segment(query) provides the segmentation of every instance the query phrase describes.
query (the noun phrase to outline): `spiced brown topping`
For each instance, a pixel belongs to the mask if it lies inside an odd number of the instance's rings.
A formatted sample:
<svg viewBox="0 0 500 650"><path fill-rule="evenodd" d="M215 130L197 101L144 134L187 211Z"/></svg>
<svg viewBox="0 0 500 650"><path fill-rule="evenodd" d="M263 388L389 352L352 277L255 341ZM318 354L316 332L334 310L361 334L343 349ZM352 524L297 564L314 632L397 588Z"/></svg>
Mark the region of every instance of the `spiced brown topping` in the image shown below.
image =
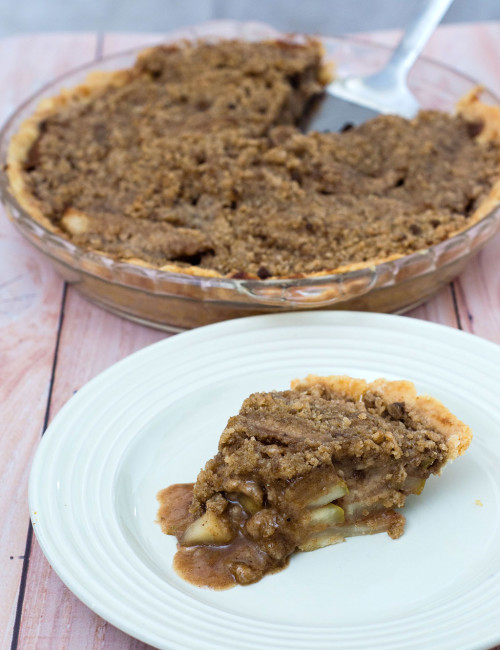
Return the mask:
<svg viewBox="0 0 500 650"><path fill-rule="evenodd" d="M140 57L124 85L109 87L87 102L73 102L46 119L25 161L24 172L29 189L39 201L43 213L75 243L122 258L138 258L157 267L172 262L181 267L193 265L234 277L296 276L408 254L444 240L465 227L471 211L489 192L500 165L500 146L476 142L483 124L426 110L411 122L395 116L381 116L361 126L343 129L343 133L301 133L295 125L326 79L319 44L249 43L231 41L197 46L155 48ZM65 218L69 210L89 216L73 231Z"/></svg>

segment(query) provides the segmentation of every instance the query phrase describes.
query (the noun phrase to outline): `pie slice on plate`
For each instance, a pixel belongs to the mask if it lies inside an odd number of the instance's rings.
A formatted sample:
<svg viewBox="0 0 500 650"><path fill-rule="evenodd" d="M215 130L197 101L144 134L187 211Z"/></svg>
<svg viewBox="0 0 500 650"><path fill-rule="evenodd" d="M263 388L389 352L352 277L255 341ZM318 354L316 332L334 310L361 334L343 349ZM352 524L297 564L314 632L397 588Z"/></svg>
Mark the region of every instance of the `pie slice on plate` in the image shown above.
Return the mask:
<svg viewBox="0 0 500 650"><path fill-rule="evenodd" d="M313 550L343 541L350 536L387 532L394 540L404 533L405 517L395 509L403 508L407 495L421 493L429 476L441 472L446 463L464 453L473 438L470 429L434 398L417 394L412 382L379 379L371 383L343 376L309 376L292 382L290 390L253 394L245 400L238 415L231 417L220 439L218 452L199 474L195 484L173 485L160 492L158 520L164 532L178 537L178 547L173 566L181 576L195 585L222 588L255 582L267 574L285 568L293 552Z"/></svg>

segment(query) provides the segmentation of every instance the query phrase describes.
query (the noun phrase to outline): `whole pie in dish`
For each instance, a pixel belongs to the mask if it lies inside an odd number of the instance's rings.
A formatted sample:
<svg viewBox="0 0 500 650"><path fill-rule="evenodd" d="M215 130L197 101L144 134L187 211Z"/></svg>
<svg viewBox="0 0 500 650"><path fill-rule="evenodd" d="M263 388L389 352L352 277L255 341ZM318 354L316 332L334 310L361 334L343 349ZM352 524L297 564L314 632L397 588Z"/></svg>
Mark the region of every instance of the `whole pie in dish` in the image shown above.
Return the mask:
<svg viewBox="0 0 500 650"><path fill-rule="evenodd" d="M401 257L445 240L474 224L500 203L500 112L480 102L478 89L460 100L455 116L436 111L422 111L413 121L385 115L339 133L303 133L297 128L331 76L322 60L322 44L312 39L290 39L254 42L232 40L160 46L143 52L132 69L91 75L86 83L42 103L11 140L7 168L12 193L35 220L83 248L140 265L193 275L240 278L303 277L357 269Z"/></svg>
<svg viewBox="0 0 500 650"><path fill-rule="evenodd" d="M292 382L291 390L253 394L245 400L238 415L230 418L220 439L218 452L199 474L196 483L172 485L158 494L160 505L158 520L164 533L177 536L178 547L173 566L183 578L196 585L221 589L256 582L265 575L284 568L295 551L309 551L340 542L349 536L387 532L392 539L403 535L405 517L394 509L403 507L408 494L421 494L428 476L440 473L447 462L464 453L472 438L470 429L432 397L417 394L411 382L379 379L371 383L343 376L320 377L310 376Z"/></svg>

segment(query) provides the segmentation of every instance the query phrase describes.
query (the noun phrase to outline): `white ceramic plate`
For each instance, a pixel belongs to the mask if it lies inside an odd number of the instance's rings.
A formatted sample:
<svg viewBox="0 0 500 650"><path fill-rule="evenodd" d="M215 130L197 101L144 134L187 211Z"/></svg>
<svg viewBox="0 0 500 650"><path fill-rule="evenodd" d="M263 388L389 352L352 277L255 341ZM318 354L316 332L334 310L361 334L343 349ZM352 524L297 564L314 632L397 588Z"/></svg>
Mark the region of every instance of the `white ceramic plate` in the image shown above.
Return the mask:
<svg viewBox="0 0 500 650"><path fill-rule="evenodd" d="M367 313L332 312L273 315L226 322L175 336L136 353L101 374L77 393L57 415L40 444L30 478L30 511L36 535L47 558L67 586L94 611L129 634L160 648L253 650L258 649L437 649L489 648L500 641L500 376L500 347L470 335L415 319ZM350 539L344 544L294 556L288 568L254 585L218 592L196 588L182 581L171 568L176 542L155 524L157 491L172 483L193 481L204 462L213 455L228 417L238 411L241 401L252 391L287 388L290 380L310 373L411 379L419 391L431 393L473 428L475 438L467 454L448 467L440 478L430 478L422 497L410 497L406 508L407 526L403 537L393 542L386 534Z"/></svg>

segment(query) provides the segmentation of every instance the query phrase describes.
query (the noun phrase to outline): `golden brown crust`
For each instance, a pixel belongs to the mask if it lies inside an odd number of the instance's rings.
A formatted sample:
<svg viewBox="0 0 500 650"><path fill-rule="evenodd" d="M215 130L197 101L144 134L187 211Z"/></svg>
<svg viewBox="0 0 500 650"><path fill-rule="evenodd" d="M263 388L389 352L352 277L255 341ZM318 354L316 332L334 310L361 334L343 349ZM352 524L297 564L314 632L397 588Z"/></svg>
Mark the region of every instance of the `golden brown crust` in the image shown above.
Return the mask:
<svg viewBox="0 0 500 650"><path fill-rule="evenodd" d="M470 428L449 411L443 404L436 399L428 395L418 395L414 385L409 381L391 381L381 378L369 383L362 379L356 379L346 376L335 376L321 377L314 375L309 375L303 379L294 379L291 383L291 389L306 389L316 385L320 385L335 393L339 393L342 397L356 401L360 400L365 393L369 392L379 396L388 403L403 402L410 416L416 416L425 426L442 434L446 437L448 448L448 454L447 461L451 461L464 453L472 441L472 433Z"/></svg>
<svg viewBox="0 0 500 650"><path fill-rule="evenodd" d="M108 72L94 72L87 77L83 84L71 89L64 89L60 95L42 101L33 115L23 122L17 134L13 136L9 146L7 157L7 172L12 192L21 206L34 219L48 230L65 238L67 234L51 222L43 213L40 203L30 190L25 180L24 165L31 147L40 135L40 126L45 119L72 103L85 103L111 86L119 87L128 83L135 73L133 69ZM479 87L474 88L457 103L456 114L462 116L468 121L482 123L482 128L476 139L479 143L500 142L500 108L486 105L479 100L483 88ZM340 266L312 273L281 276L272 276L267 279L308 278L319 278L334 274L340 274L370 268L405 257L406 253L401 253ZM207 269L194 266L179 265L174 262L159 266L135 257L120 257L116 260L137 266L169 272L202 277L220 278L229 277L213 269ZM500 205L500 169L499 177L487 195L468 219L466 227L452 232L450 238L466 230L489 214ZM324 84L331 80L332 70L326 65L322 71ZM139 59L146 56L150 51L150 47L139 54ZM102 251L92 250L109 258L114 256ZM259 280L258 276L249 274L244 278ZM185 46L188 42L181 42L173 47Z"/></svg>
<svg viewBox="0 0 500 650"><path fill-rule="evenodd" d="M488 105L480 101L480 96L483 89L481 86L477 86L458 101L456 108L457 114L461 116L467 121L473 123L477 123L482 127L476 138L477 142L485 144L489 142L493 142L500 143L500 107ZM470 225L472 225L491 213L493 209L500 205L500 177L492 187L488 195L480 204L471 217Z"/></svg>
<svg viewBox="0 0 500 650"><path fill-rule="evenodd" d="M462 116L468 122L480 124L482 128L476 137L476 141L485 143L491 141L496 142L500 142L500 108L496 106L487 105L481 102L480 98L481 94L484 90L482 86L476 86L458 101L456 109L457 114Z"/></svg>

